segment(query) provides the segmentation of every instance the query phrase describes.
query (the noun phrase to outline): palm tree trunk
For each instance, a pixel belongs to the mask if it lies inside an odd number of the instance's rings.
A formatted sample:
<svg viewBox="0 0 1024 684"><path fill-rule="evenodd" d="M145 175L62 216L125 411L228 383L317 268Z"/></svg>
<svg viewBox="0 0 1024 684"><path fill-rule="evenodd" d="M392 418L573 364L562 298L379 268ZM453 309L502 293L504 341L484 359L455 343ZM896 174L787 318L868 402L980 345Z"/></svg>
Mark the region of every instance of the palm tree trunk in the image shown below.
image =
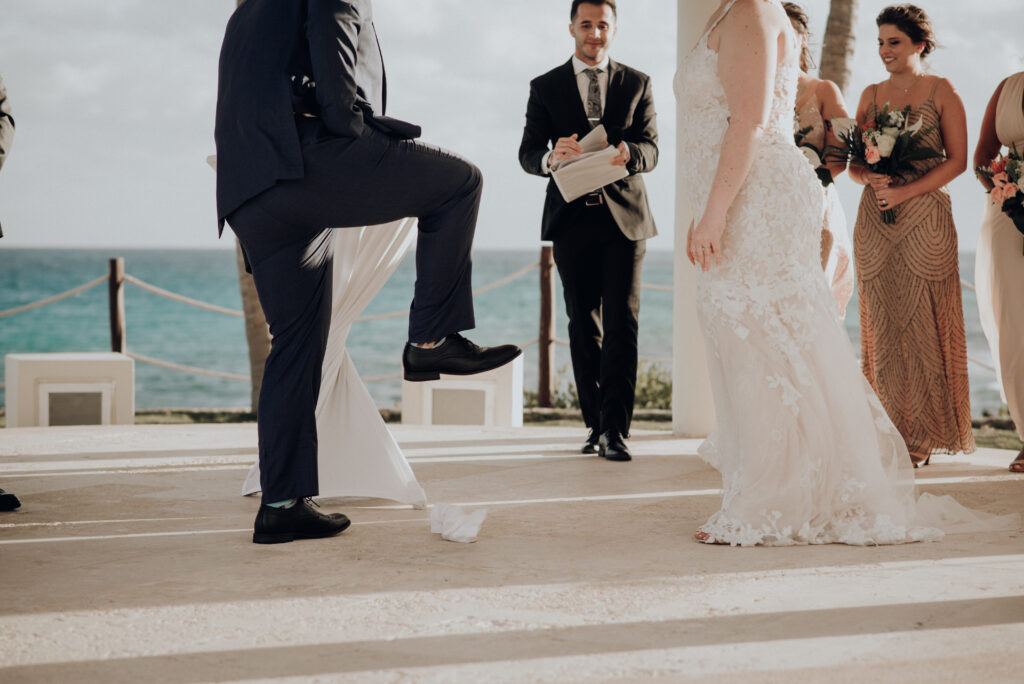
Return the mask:
<svg viewBox="0 0 1024 684"><path fill-rule="evenodd" d="M236 241L236 260L239 279L239 285L245 319L245 328L250 364L251 390L251 411L256 412L263 377L264 367L270 348L271 338L265 316L259 301L252 276L246 272L241 247ZM241 5L244 0L237 0L236 7Z"/></svg>
<svg viewBox="0 0 1024 684"><path fill-rule="evenodd" d="M849 83L855 49L855 29L859 0L831 0L829 17L827 23L822 51L819 74L820 78L835 82L841 91L845 92Z"/></svg>

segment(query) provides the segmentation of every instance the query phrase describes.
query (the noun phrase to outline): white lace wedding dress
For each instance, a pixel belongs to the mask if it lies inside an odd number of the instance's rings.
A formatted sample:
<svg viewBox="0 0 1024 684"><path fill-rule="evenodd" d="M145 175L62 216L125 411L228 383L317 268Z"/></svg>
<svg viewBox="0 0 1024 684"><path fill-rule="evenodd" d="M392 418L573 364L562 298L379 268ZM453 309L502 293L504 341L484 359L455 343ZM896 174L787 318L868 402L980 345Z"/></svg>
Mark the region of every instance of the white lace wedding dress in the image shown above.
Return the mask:
<svg viewBox="0 0 1024 684"><path fill-rule="evenodd" d="M728 213L722 244L723 265L698 274L698 309L704 332L718 425L698 453L723 475L723 506L700 528L716 542L736 545L849 544L889 544L939 539L944 532L926 520L969 519L972 513L948 497L928 497L929 515L923 516L915 495L914 476L906 446L858 368L848 336L834 315L835 303L821 274L820 243L824 198L820 182L793 140L793 114L798 72L797 51L777 70L770 116L748 178ZM674 84L682 121L679 167L697 217L704 214L729 117L727 99L717 72L717 53L707 47L707 32L680 65Z"/></svg>

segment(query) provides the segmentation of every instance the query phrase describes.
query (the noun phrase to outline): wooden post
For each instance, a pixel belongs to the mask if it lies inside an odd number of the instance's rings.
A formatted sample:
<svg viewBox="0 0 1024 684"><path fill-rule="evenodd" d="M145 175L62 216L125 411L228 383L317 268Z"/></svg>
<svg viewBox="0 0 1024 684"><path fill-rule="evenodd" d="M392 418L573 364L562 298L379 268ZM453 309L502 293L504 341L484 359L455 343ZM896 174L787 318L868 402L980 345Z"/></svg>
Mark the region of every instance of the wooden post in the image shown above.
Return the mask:
<svg viewBox="0 0 1024 684"><path fill-rule="evenodd" d="M114 258L109 260L109 303L111 338L111 347L113 352L122 353L126 352L126 324L124 294L124 258Z"/></svg>
<svg viewBox="0 0 1024 684"><path fill-rule="evenodd" d="M540 265L540 288L541 292L540 309L540 318L538 351L539 361L538 386L538 406L547 408L551 407L555 388L553 368L555 361L554 329L555 325L555 299L553 249L552 245L544 245L541 250Z"/></svg>

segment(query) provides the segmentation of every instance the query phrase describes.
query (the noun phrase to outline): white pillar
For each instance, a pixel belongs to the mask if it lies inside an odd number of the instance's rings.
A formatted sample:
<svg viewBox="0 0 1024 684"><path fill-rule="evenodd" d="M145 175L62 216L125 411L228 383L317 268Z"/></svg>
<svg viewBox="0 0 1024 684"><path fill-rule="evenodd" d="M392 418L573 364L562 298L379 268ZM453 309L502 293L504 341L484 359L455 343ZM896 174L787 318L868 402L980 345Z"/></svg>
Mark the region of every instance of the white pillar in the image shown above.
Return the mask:
<svg viewBox="0 0 1024 684"><path fill-rule="evenodd" d="M708 376L703 337L698 320L695 301L696 289L696 271L686 257L686 235L691 222L695 218L678 174L676 180L674 264L673 395L673 431L677 436L706 437L714 427L715 419L710 382ZM677 62L693 48L702 33L707 21L719 6L719 0L678 0ZM677 112L676 127L677 132L688 124ZM677 145L677 158L681 159L681 151Z"/></svg>

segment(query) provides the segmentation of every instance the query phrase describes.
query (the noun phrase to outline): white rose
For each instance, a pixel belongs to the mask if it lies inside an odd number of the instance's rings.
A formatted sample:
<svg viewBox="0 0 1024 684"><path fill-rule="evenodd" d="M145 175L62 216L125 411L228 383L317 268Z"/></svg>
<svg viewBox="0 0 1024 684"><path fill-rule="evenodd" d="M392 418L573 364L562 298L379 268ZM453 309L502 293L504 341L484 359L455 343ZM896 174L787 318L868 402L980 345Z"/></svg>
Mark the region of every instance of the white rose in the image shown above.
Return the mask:
<svg viewBox="0 0 1024 684"><path fill-rule="evenodd" d="M886 158L890 156L893 150L896 141L895 137L886 134L882 134L877 137L875 142L878 147L881 157Z"/></svg>
<svg viewBox="0 0 1024 684"><path fill-rule="evenodd" d="M801 145L800 149L814 168L817 168L823 164L816 150L812 147L805 145Z"/></svg>
<svg viewBox="0 0 1024 684"><path fill-rule="evenodd" d="M881 129L881 133L891 137L895 140L900 133L900 129L895 127L884 127Z"/></svg>

